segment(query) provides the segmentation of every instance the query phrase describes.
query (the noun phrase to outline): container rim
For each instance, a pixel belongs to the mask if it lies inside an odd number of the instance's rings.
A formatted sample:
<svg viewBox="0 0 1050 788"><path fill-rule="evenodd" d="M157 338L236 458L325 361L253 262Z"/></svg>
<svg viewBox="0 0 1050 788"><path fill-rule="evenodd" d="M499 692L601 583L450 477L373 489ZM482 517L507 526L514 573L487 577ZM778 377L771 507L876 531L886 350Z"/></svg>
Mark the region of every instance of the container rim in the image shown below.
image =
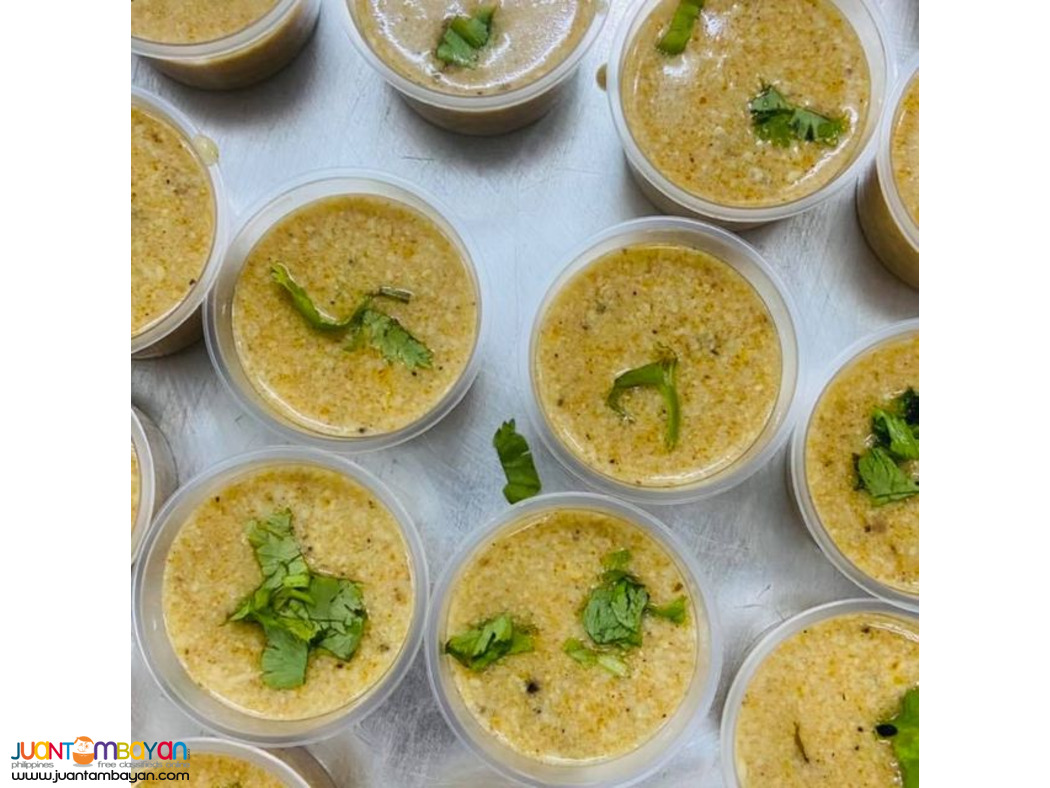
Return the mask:
<svg viewBox="0 0 1050 788"><path fill-rule="evenodd" d="M483 113L511 108L528 102L546 93L573 75L580 62L593 45L605 24L609 0L597 0L594 14L587 31L574 48L556 67L535 81L506 92L481 96L453 94L436 90L408 79L393 68L377 55L359 29L350 6L350 0L327 0L331 4L343 6L339 15L350 38L359 53L386 82L409 99L437 108L464 113Z"/></svg>
<svg viewBox="0 0 1050 788"><path fill-rule="evenodd" d="M860 570L838 547L825 528L817 512L810 493L805 470L805 447L811 421L823 394L840 373L866 353L882 344L919 331L919 318L913 318L891 324L854 342L836 356L822 374L817 385L812 386L805 399L805 417L800 421L793 434L789 454L789 468L791 487L798 510L808 530L828 560L846 577L863 590L901 610L917 613L919 609L919 594L909 594L878 581Z"/></svg>
<svg viewBox="0 0 1050 788"><path fill-rule="evenodd" d="M538 432L545 447L576 478L606 494L645 504L673 504L688 503L719 494L743 482L763 467L787 441L799 413L802 365L805 352L798 330L799 314L790 290L777 272L757 249L730 231L698 220L684 217L650 216L626 221L606 228L577 246L548 282L541 300L535 309L530 332L524 336L519 372L524 400L523 404L532 427ZM781 349L781 378L776 403L758 439L734 462L711 476L685 485L662 487L647 487L630 484L600 473L574 454L557 436L546 416L536 387L534 357L543 320L558 292L581 272L602 257L613 242L623 240L615 246L635 245L644 240L644 234L682 233L696 240L694 248L712 255L731 268L750 285L766 308L776 328ZM782 315L778 318L778 310L755 283L764 284L779 299ZM754 267L755 272L744 270L722 251L712 251L712 247L723 249ZM764 444L751 455L751 450L763 440Z"/></svg>
<svg viewBox="0 0 1050 788"><path fill-rule="evenodd" d="M225 388L243 409L259 423L284 439L342 453L360 453L393 447L420 435L438 423L459 404L473 383L480 369L481 360L490 341L489 284L473 241L448 209L428 192L398 177L368 169L346 168L329 168L308 172L280 185L251 206L233 235L203 309L205 341L210 358ZM221 334L232 322L231 303L240 274L255 245L280 221L296 210L326 197L355 194L380 196L403 205L422 214L442 232L459 252L463 265L474 282L477 296L477 320L474 346L460 376L441 399L421 417L397 430L360 437L326 435L284 418L263 402L251 388L251 382L232 372L242 368L235 347L225 351ZM255 231L256 224L264 226L250 246L242 250L244 236ZM321 190L320 194L305 195L312 190Z"/></svg>
<svg viewBox="0 0 1050 788"><path fill-rule="evenodd" d="M621 75L634 33L641 22L662 0L638 0L633 9L625 14L614 37L607 69L607 89L614 125L629 163L652 187L666 198L689 212L738 227L748 227L782 219L801 213L823 202L848 184L853 183L872 157L885 104L886 92L895 79L896 59L890 45L886 21L881 11L872 0L854 0L868 16L878 39L876 46L869 48L862 43L869 69L873 71L872 52L880 55L884 67L879 91L872 85L869 111L874 117L867 123L867 137L856 151L850 163L819 189L795 200L775 205L756 207L724 205L696 196L675 184L651 163L636 141L627 123L622 104ZM830 0L857 32L842 7L843 0Z"/></svg>
<svg viewBox="0 0 1050 788"><path fill-rule="evenodd" d="M602 494L585 492L560 492L542 494L522 501L492 516L462 543L437 580L428 610L425 628L424 649L429 683L442 715L459 740L484 762L505 777L531 786L624 786L637 784L660 769L674 756L677 746L693 732L698 722L710 709L719 684L723 665L724 642L714 595L701 581L699 562L662 521L629 503ZM662 745L663 749L625 775L610 778L605 772L589 779L577 772L581 769L601 767L606 769L634 755L654 741L659 731L637 749L608 760L578 764L547 764L536 760L537 767L551 767L560 774L553 780L533 775L506 763L483 746L480 737L461 723L454 710L454 688L443 680L440 633L445 621L452 583L482 544L501 531L511 528L532 515L555 509L572 509L604 512L628 521L654 539L674 561L698 599L693 599L694 609L702 608L707 625L706 635L708 655L706 670L698 686L699 662L693 682L673 716L665 725L680 719L680 730ZM689 696L699 690L691 709L686 706ZM702 648L703 635L698 621L697 636Z"/></svg>
<svg viewBox="0 0 1050 788"><path fill-rule="evenodd" d="M805 627L843 615L858 613L875 613L918 622L918 614L901 610L881 600L870 598L855 598L826 603L809 608L770 627L756 638L757 644L753 645L736 674L727 693L720 725L720 749L723 771L724 785L728 788L741 788L736 768L735 751L735 732L740 710L747 688L757 669L780 644Z"/></svg>
<svg viewBox="0 0 1050 788"><path fill-rule="evenodd" d="M899 116L900 103L905 93L919 74L919 56L917 52L906 64L890 95L880 123L878 148L875 159L879 186L891 215L906 239L915 249L919 250L919 228L904 205L896 179L893 174L892 153L893 131Z"/></svg>
<svg viewBox="0 0 1050 788"><path fill-rule="evenodd" d="M274 747L300 746L318 742L361 720L383 704L405 677L420 647L428 605L429 574L421 538L412 518L391 489L371 472L343 457L313 448L297 446L274 446L234 456L206 468L177 490L159 512L142 548L142 554L134 569L132 592L132 620L137 646L150 675L170 702L206 729L238 741ZM312 718L293 720L268 720L242 712L200 688L187 675L179 662L175 667L191 688L187 699L157 658L149 644L144 599L149 581L146 576L154 559L163 563L168 547L184 523L175 517L183 507L196 504L220 484L240 474L277 464L305 464L319 466L339 473L361 485L378 498L396 520L404 542L413 577L413 601L412 618L399 654L383 676L359 698L343 707ZM235 724L216 721L198 707L198 696L211 698L239 723L248 721L271 729L264 732L249 732ZM161 538L170 536L163 548L157 547ZM310 727L310 719L320 719L320 723ZM155 558L154 553L162 548L165 554ZM164 631L160 636L171 646Z"/></svg>
<svg viewBox="0 0 1050 788"><path fill-rule="evenodd" d="M157 491L153 453L141 419L146 417L132 405L131 410L131 442L136 454L139 471L139 497L131 539L131 561L133 564L140 552L145 533L149 528Z"/></svg>

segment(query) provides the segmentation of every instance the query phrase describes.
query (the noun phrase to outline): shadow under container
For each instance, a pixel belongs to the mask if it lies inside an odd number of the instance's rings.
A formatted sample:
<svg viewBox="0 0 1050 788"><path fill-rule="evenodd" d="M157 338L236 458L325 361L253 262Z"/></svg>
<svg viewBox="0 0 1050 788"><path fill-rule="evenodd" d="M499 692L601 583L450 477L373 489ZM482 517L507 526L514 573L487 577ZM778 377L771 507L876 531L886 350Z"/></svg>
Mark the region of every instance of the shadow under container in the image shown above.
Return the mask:
<svg viewBox="0 0 1050 788"><path fill-rule="evenodd" d="M570 473L601 492L644 504L676 504L692 502L723 492L744 481L766 464L787 440L797 415L801 349L796 327L799 321L794 303L785 284L758 251L737 236L723 229L691 219L674 217L646 217L625 222L606 229L577 248L547 290L536 313L523 359L522 389L529 392L525 402L527 413L546 447ZM727 265L749 283L765 306L776 329L781 349L781 376L776 401L762 431L746 452L730 465L705 478L690 484L664 487L633 485L602 473L576 456L558 436L546 417L538 387L536 364L540 332L546 315L562 288L588 267L608 254L623 248L646 244L662 244L688 247L708 254Z"/></svg>
<svg viewBox="0 0 1050 788"><path fill-rule="evenodd" d="M664 524L642 510L609 497L591 493L556 493L539 495L516 504L481 527L456 554L435 585L426 626L424 649L429 679L442 714L459 739L482 760L505 777L531 786L622 786L638 783L662 768L695 729L701 717L710 709L719 682L723 657L723 639L711 595L701 586L699 565ZM448 639L447 621L455 584L477 554L495 539L514 532L523 521L543 512L562 509L585 510L606 514L632 523L658 544L672 560L684 580L697 617L697 663L689 687L677 710L655 735L637 749L610 759L577 763L544 762L521 755L484 729L467 709L456 686L443 645Z"/></svg>
<svg viewBox="0 0 1050 788"><path fill-rule="evenodd" d="M199 724L223 736L268 747L292 747L314 743L329 737L356 723L380 706L401 682L410 667L421 642L427 603L428 575L421 539L408 513L381 480L344 458L314 449L294 447L274 447L231 458L208 469L179 489L159 514L135 569L132 592L132 613L135 638L149 672L169 701ZM287 464L305 464L337 472L363 486L388 509L400 527L412 575L413 595L412 618L399 654L386 673L369 690L345 706L315 717L292 720L267 719L231 706L197 684L185 671L168 638L163 607L163 585L168 552L187 518L206 500L236 482L262 470Z"/></svg>
<svg viewBox="0 0 1050 788"><path fill-rule="evenodd" d="M221 264L226 246L231 213L217 155L214 151L214 142L204 136L192 122L169 102L140 88L131 86L131 105L157 117L172 126L182 137L207 175L214 203L214 234L210 251L201 274L182 302L150 327L131 338L131 358L137 360L155 358L174 353L200 340L202 336L201 305Z"/></svg>
<svg viewBox="0 0 1050 788"><path fill-rule="evenodd" d="M878 134L887 92L894 76L894 59L882 15L870 0L830 0L850 24L858 36L868 62L871 79L870 102L860 141L849 164L818 190L798 199L776 205L753 207L724 205L696 196L674 183L651 163L634 138L627 121L623 105L624 73L627 57L637 34L650 15L665 0L642 0L627 11L615 35L607 70L607 90L614 123L625 154L629 171L642 192L658 209L669 214L702 218L732 230L744 230L797 215L824 202L848 184L852 184L869 159L872 145Z"/></svg>
<svg viewBox="0 0 1050 788"><path fill-rule="evenodd" d="M139 473L139 496L131 538L131 562L135 561L143 540L151 525L153 517L176 488L178 480L175 462L167 440L155 423L140 410L131 406L131 442L136 454Z"/></svg>
<svg viewBox="0 0 1050 788"><path fill-rule="evenodd" d="M811 535L829 561L846 577L863 590L901 609L918 612L919 607L919 594L909 594L882 583L859 569L837 546L825 527L817 511L810 492L806 469L806 447L810 426L817 407L824 393L839 375L866 354L883 345L903 339L919 332L919 320L914 319L896 323L862 339L849 347L833 361L830 373L825 375L805 406L805 417L793 434L789 454L789 471L790 483L798 511Z"/></svg>
<svg viewBox="0 0 1050 788"><path fill-rule="evenodd" d="M243 29L222 38L198 43L167 43L131 36L131 51L174 80L193 87L214 90L234 89L249 86L273 75L287 65L303 48L316 27L322 0L279 0L275 6L263 16Z"/></svg>
<svg viewBox="0 0 1050 788"><path fill-rule="evenodd" d="M329 0L338 6L350 39L364 59L391 87L395 89L412 109L430 123L453 132L475 136L492 136L507 133L532 124L547 114L572 89L571 81L583 57L595 42L604 24L608 10L608 0L600 3L586 33L562 62L534 82L506 92L481 96L461 95L440 91L409 79L385 62L373 49L360 30L352 0Z"/></svg>
<svg viewBox="0 0 1050 788"><path fill-rule="evenodd" d="M231 758L246 762L259 769L288 788L336 788L336 784L322 765L304 748L287 748L277 751L267 751L238 742L216 738L193 737L181 740L189 751L189 759L185 761L185 768L192 776L193 755L207 755Z"/></svg>
<svg viewBox="0 0 1050 788"><path fill-rule="evenodd" d="M723 709L720 734L721 744L721 757L725 788L742 788L737 769L736 758L736 729L745 695L752 679L765 660L782 644L803 630L828 620L842 616L862 614L876 614L883 615L918 623L918 615L907 613L876 599L852 599L819 605L796 615L770 628L763 634L744 660L728 691Z"/></svg>
<svg viewBox="0 0 1050 788"><path fill-rule="evenodd" d="M477 376L490 322L486 309L486 288L472 245L447 217L449 213L432 198L401 179L375 172L359 170L327 170L307 174L287 184L247 212L248 218L234 236L204 308L207 349L220 378L236 401L263 425L289 440L343 453L362 452L392 447L419 435L437 424L461 401ZM361 437L338 437L311 430L279 413L260 396L242 366L233 333L233 299L241 272L253 248L281 220L308 204L331 197L344 195L375 196L405 205L421 213L444 233L459 253L464 266L472 278L477 295L478 322L474 346L469 360L458 380L438 403L420 419L396 431Z"/></svg>
<svg viewBox="0 0 1050 788"><path fill-rule="evenodd" d="M868 244L888 270L914 288L919 289L919 228L904 204L895 178L892 157L894 131L900 116L901 103L905 94L919 73L918 57L906 70L893 91L881 124L875 160L860 181L857 190L857 215Z"/></svg>

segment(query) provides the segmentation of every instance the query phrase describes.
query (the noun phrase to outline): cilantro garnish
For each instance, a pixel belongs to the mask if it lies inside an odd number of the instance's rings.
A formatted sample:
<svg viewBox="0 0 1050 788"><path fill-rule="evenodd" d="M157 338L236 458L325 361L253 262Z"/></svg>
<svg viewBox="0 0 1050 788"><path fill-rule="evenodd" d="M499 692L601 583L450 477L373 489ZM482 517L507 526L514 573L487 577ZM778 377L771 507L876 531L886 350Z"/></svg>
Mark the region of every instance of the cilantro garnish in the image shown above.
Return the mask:
<svg viewBox="0 0 1050 788"><path fill-rule="evenodd" d="M514 622L509 614L504 613L489 620L478 624L466 632L452 637L446 643L444 651L472 671L482 671L491 664L504 657L533 651L533 638L528 628Z"/></svg>
<svg viewBox="0 0 1050 788"><path fill-rule="evenodd" d="M792 141L817 142L831 146L836 145L840 136L848 128L846 118L832 118L792 103L774 86L766 84L748 105L756 135L761 139L783 147L790 145Z"/></svg>
<svg viewBox="0 0 1050 788"><path fill-rule="evenodd" d="M363 636L367 616L360 585L353 581L312 572L306 562L292 528L292 512L281 509L265 520L253 520L248 527L248 537L263 575L261 584L239 604L227 620L258 623L264 629L266 642L261 661L264 684L275 689L287 689L301 686L304 682L310 649L323 649L342 661L348 661L356 651Z"/></svg>
<svg viewBox="0 0 1050 788"><path fill-rule="evenodd" d="M476 66L480 49L487 44L491 36L492 22L497 5L481 5L471 17L456 16L449 20L436 50L436 57L447 64L471 68Z"/></svg>
<svg viewBox="0 0 1050 788"><path fill-rule="evenodd" d="M508 483L502 489L507 501L512 504L537 494L541 489L541 482L534 464L530 448L525 438L516 431L515 419L503 423L494 435L493 444L496 449Z"/></svg>
<svg viewBox="0 0 1050 788"><path fill-rule="evenodd" d="M889 407L874 409L872 416L872 432L875 445L854 459L859 488L868 492L877 506L909 498L919 493L919 483L901 464L919 459L918 393L910 388L892 401Z"/></svg>
<svg viewBox="0 0 1050 788"><path fill-rule="evenodd" d="M657 44L657 48L662 52L669 55L676 55L682 53L690 41L695 23L701 12L703 5L703 0L680 0L667 31L661 38Z"/></svg>
<svg viewBox="0 0 1050 788"><path fill-rule="evenodd" d="M667 418L665 433L665 447L671 451L677 444L680 426L680 409L676 383L677 356L669 349L661 348L659 359L653 363L624 372L616 378L606 400L607 405L625 420L632 421L631 417L621 403L622 396L627 390L638 387L651 387L656 389L664 399Z"/></svg>
<svg viewBox="0 0 1050 788"><path fill-rule="evenodd" d="M432 353L426 345L415 337L397 320L373 305L375 299L386 299L408 304L412 298L412 292L403 289L385 286L365 295L357 309L348 317L339 320L327 315L317 308L310 296L292 277L284 265L276 265L271 268L272 279L289 294L292 304L309 325L317 330L328 332L344 331L349 335L347 350L354 350L366 345L376 350L390 363L400 362L410 369L432 367Z"/></svg>
<svg viewBox="0 0 1050 788"><path fill-rule="evenodd" d="M573 659L583 665L588 667L596 665L619 677L625 677L628 672L627 664L618 656L614 653L606 651L598 651L587 647L579 639L569 638L563 645L563 651Z"/></svg>
<svg viewBox="0 0 1050 788"><path fill-rule="evenodd" d="M900 769L903 788L918 788L919 784L919 690L917 686L908 690L903 697L897 714L888 721L878 724L875 729L879 737L890 741Z"/></svg>

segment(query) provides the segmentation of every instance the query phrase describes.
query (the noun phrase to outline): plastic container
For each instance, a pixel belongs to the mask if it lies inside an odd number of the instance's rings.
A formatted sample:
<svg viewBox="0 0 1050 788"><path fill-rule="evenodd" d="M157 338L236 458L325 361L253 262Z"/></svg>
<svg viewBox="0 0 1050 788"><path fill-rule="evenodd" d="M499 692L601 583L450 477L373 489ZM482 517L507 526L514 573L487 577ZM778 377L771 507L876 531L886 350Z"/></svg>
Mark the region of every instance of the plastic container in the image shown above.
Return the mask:
<svg viewBox="0 0 1050 788"><path fill-rule="evenodd" d="M819 386L806 398L805 419L793 433L789 456L789 469L790 483L798 509L810 533L825 555L840 572L865 591L899 608L917 612L919 608L919 596L908 594L879 582L856 567L838 548L820 520L810 494L805 468L805 454L808 431L817 404L830 383L845 369L866 352L880 345L919 332L918 318L896 323L862 339L850 346L832 362L829 372L822 378Z"/></svg>
<svg viewBox="0 0 1050 788"><path fill-rule="evenodd" d="M221 735L266 746L285 747L309 744L331 736L358 721L382 704L405 676L418 649L422 636L429 577L420 538L410 517L391 491L371 473L340 457L314 449L293 447L272 447L231 458L208 469L179 489L158 515L135 568L132 596L133 625L137 643L150 673L168 699L197 722ZM247 713L227 704L195 682L184 670L168 639L163 611L163 579L168 551L186 519L203 500L258 469L289 463L310 464L335 471L362 484L386 506L400 525L412 571L414 592L412 619L399 655L385 675L367 692L349 705L310 719L274 720Z"/></svg>
<svg viewBox="0 0 1050 788"><path fill-rule="evenodd" d="M725 788L742 788L737 774L735 741L737 724L743 700L751 680L761 664L782 643L803 629L839 616L870 613L886 615L917 622L919 616L906 613L887 604L873 599L854 599L828 603L811 608L788 619L764 633L744 660L729 689L723 709L721 728L721 758Z"/></svg>
<svg viewBox="0 0 1050 788"><path fill-rule="evenodd" d="M899 115L899 106L906 90L918 76L919 64L917 55L906 69L891 94L881 123L875 160L858 184L857 195L857 211L860 224L868 244L886 267L903 281L915 288L919 288L919 228L903 204L894 175L891 157L893 134Z"/></svg>
<svg viewBox="0 0 1050 788"><path fill-rule="evenodd" d="M214 236L211 251L200 276L182 302L158 322L131 338L131 355L133 359L153 358L176 352L199 340L202 334L200 307L220 265L227 241L227 227L230 220L230 210L217 156L213 153L214 143L202 134L192 122L169 102L142 89L131 86L131 104L171 124L190 145L209 178L215 207Z"/></svg>
<svg viewBox="0 0 1050 788"><path fill-rule="evenodd" d="M322 0L278 0L277 4L263 16L242 30L215 40L190 44L171 44L131 36L131 53L146 59L157 69L173 79L193 87L218 90L245 87L269 77L287 65L303 48L315 28Z"/></svg>
<svg viewBox="0 0 1050 788"><path fill-rule="evenodd" d="M131 535L131 562L135 561L143 539L149 528L155 514L176 488L178 480L176 465L167 440L154 422L141 411L131 406L131 443L137 455L140 481L139 488L139 500Z"/></svg>
<svg viewBox="0 0 1050 788"><path fill-rule="evenodd" d="M304 748L287 748L274 752L268 752L253 746L217 738L192 737L180 740L188 746L189 758L182 762L191 770L194 755L207 755L226 756L251 763L282 783L287 788L335 788L335 783L321 764Z"/></svg>
<svg viewBox="0 0 1050 788"><path fill-rule="evenodd" d="M700 569L692 555L684 549L666 526L642 510L603 495L587 493L558 493L535 496L504 511L478 530L452 559L435 586L426 626L425 651L429 679L443 717L464 744L496 771L514 780L536 786L618 786L636 783L658 771L674 754L712 704L721 673L723 644L715 607L700 581ZM657 542L672 557L687 586L690 599L707 624L705 632L697 620L698 658L693 680L677 711L649 741L631 752L611 759L581 763L547 763L522 756L483 729L464 706L451 674L449 663L441 649L447 638L446 623L453 585L477 551L498 535L515 529L522 519L550 509L582 509L603 512L632 522Z"/></svg>
<svg viewBox="0 0 1050 788"><path fill-rule="evenodd" d="M615 126L625 152L629 169L643 193L658 208L667 213L704 218L732 229L744 229L793 216L819 204L848 184L852 184L869 159L878 130L887 92L894 79L894 58L882 16L871 0L831 0L856 31L867 58L871 80L870 102L867 116L853 160L829 182L816 191L801 198L775 206L747 207L722 205L693 195L673 182L652 165L631 134L622 105L623 71L630 46L643 23L663 0L640 0L626 13L615 36L607 71L607 90Z"/></svg>
<svg viewBox="0 0 1050 788"><path fill-rule="evenodd" d="M625 222L606 229L573 251L568 262L549 286L536 312L526 349L523 353L522 389L529 392L525 407L544 444L563 466L580 479L604 493L647 504L676 504L698 500L724 491L745 480L765 464L786 441L797 414L801 348L796 329L798 322L797 311L785 284L758 251L738 237L717 227L690 219L673 217L646 217ZM763 431L749 449L731 465L706 478L691 484L671 487L646 487L628 484L600 472L577 457L557 436L546 418L536 386L534 358L540 329L546 312L562 287L593 262L613 251L627 246L655 243L682 245L706 252L730 266L750 283L767 307L780 339L782 368L780 387L775 405Z"/></svg>
<svg viewBox="0 0 1050 788"><path fill-rule="evenodd" d="M501 134L521 128L538 120L550 111L567 92L580 61L596 40L604 24L608 9L606 0L600 3L585 35L562 62L534 82L503 93L480 96L450 94L429 87L409 79L387 64L372 48L358 26L351 0L330 0L344 21L350 38L362 56L381 77L402 96L409 106L429 122L454 132L471 135L486 136Z"/></svg>
<svg viewBox="0 0 1050 788"><path fill-rule="evenodd" d="M287 439L341 452L369 451L394 446L422 433L444 418L466 394L478 372L490 321L485 309L486 287L481 273L475 264L477 258L472 245L447 217L448 213L433 198L398 178L365 170L327 170L306 174L285 185L247 212L248 217L232 240L214 286L205 305L206 340L209 353L223 383L245 410L263 424ZM337 437L312 431L276 412L259 395L243 370L235 345L232 327L232 305L236 284L246 259L257 242L281 219L305 205L324 198L344 194L374 195L402 203L421 212L441 229L458 249L468 271L473 278L478 296L478 326L473 352L460 378L439 403L423 417L397 431L360 437Z"/></svg>

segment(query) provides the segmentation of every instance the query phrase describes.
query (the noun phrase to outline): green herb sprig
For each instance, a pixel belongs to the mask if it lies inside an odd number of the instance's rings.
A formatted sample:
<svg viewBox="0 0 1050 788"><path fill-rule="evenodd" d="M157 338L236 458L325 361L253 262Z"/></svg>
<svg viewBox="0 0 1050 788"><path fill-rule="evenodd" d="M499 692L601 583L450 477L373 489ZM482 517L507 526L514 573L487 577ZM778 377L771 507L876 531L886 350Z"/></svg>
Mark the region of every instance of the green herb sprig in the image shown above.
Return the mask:
<svg viewBox="0 0 1050 788"><path fill-rule="evenodd" d="M878 408L873 411L872 424L873 446L862 454L854 456L854 464L857 477L857 487L868 492L877 507L919 495L919 483L901 464L919 460L918 393L910 388L892 402L888 408Z"/></svg>
<svg viewBox="0 0 1050 788"><path fill-rule="evenodd" d="M847 130L848 124L845 117L833 118L792 103L774 86L765 83L758 95L751 99L748 105L756 135L761 139L785 148L794 141L814 142L830 146L836 145L840 136Z"/></svg>
<svg viewBox="0 0 1050 788"><path fill-rule="evenodd" d="M497 4L481 5L472 16L456 16L449 20L435 53L437 58L447 64L470 68L476 67L480 51L488 42L491 36L493 18L497 8Z"/></svg>
<svg viewBox="0 0 1050 788"><path fill-rule="evenodd" d="M703 0L680 0L672 18L668 29L658 42L656 47L663 53L669 55L677 55L683 52L691 39L694 26L701 13L704 4Z"/></svg>
<svg viewBox="0 0 1050 788"><path fill-rule="evenodd" d="M497 452L508 483L503 488L503 493L507 501L512 504L535 495L541 491L541 483L530 448L525 438L516 431L515 419L503 423L494 435L493 444Z"/></svg>
<svg viewBox="0 0 1050 788"><path fill-rule="evenodd" d="M576 638L569 638L563 645L563 651L574 660L587 667L596 665L618 677L628 676L628 667L625 661L613 652L596 650L589 648Z"/></svg>
<svg viewBox="0 0 1050 788"><path fill-rule="evenodd" d="M913 687L904 694L897 714L891 719L876 726L876 733L879 737L890 741L901 772L902 788L918 788L919 784L919 687Z"/></svg>
<svg viewBox="0 0 1050 788"><path fill-rule="evenodd" d="M658 361L625 372L616 377L606 399L606 404L626 421L633 419L623 406L621 401L625 392L635 387L650 387L656 389L664 399L667 420L664 441L667 451L673 450L677 444L679 437L681 416L679 399L676 385L677 357L669 348L660 348Z"/></svg>
<svg viewBox="0 0 1050 788"><path fill-rule="evenodd" d="M445 643L445 653L451 656L472 671L480 672L493 663L505 657L533 651L534 647L531 629L515 622L509 614L504 613L476 625L468 631L452 637Z"/></svg>

